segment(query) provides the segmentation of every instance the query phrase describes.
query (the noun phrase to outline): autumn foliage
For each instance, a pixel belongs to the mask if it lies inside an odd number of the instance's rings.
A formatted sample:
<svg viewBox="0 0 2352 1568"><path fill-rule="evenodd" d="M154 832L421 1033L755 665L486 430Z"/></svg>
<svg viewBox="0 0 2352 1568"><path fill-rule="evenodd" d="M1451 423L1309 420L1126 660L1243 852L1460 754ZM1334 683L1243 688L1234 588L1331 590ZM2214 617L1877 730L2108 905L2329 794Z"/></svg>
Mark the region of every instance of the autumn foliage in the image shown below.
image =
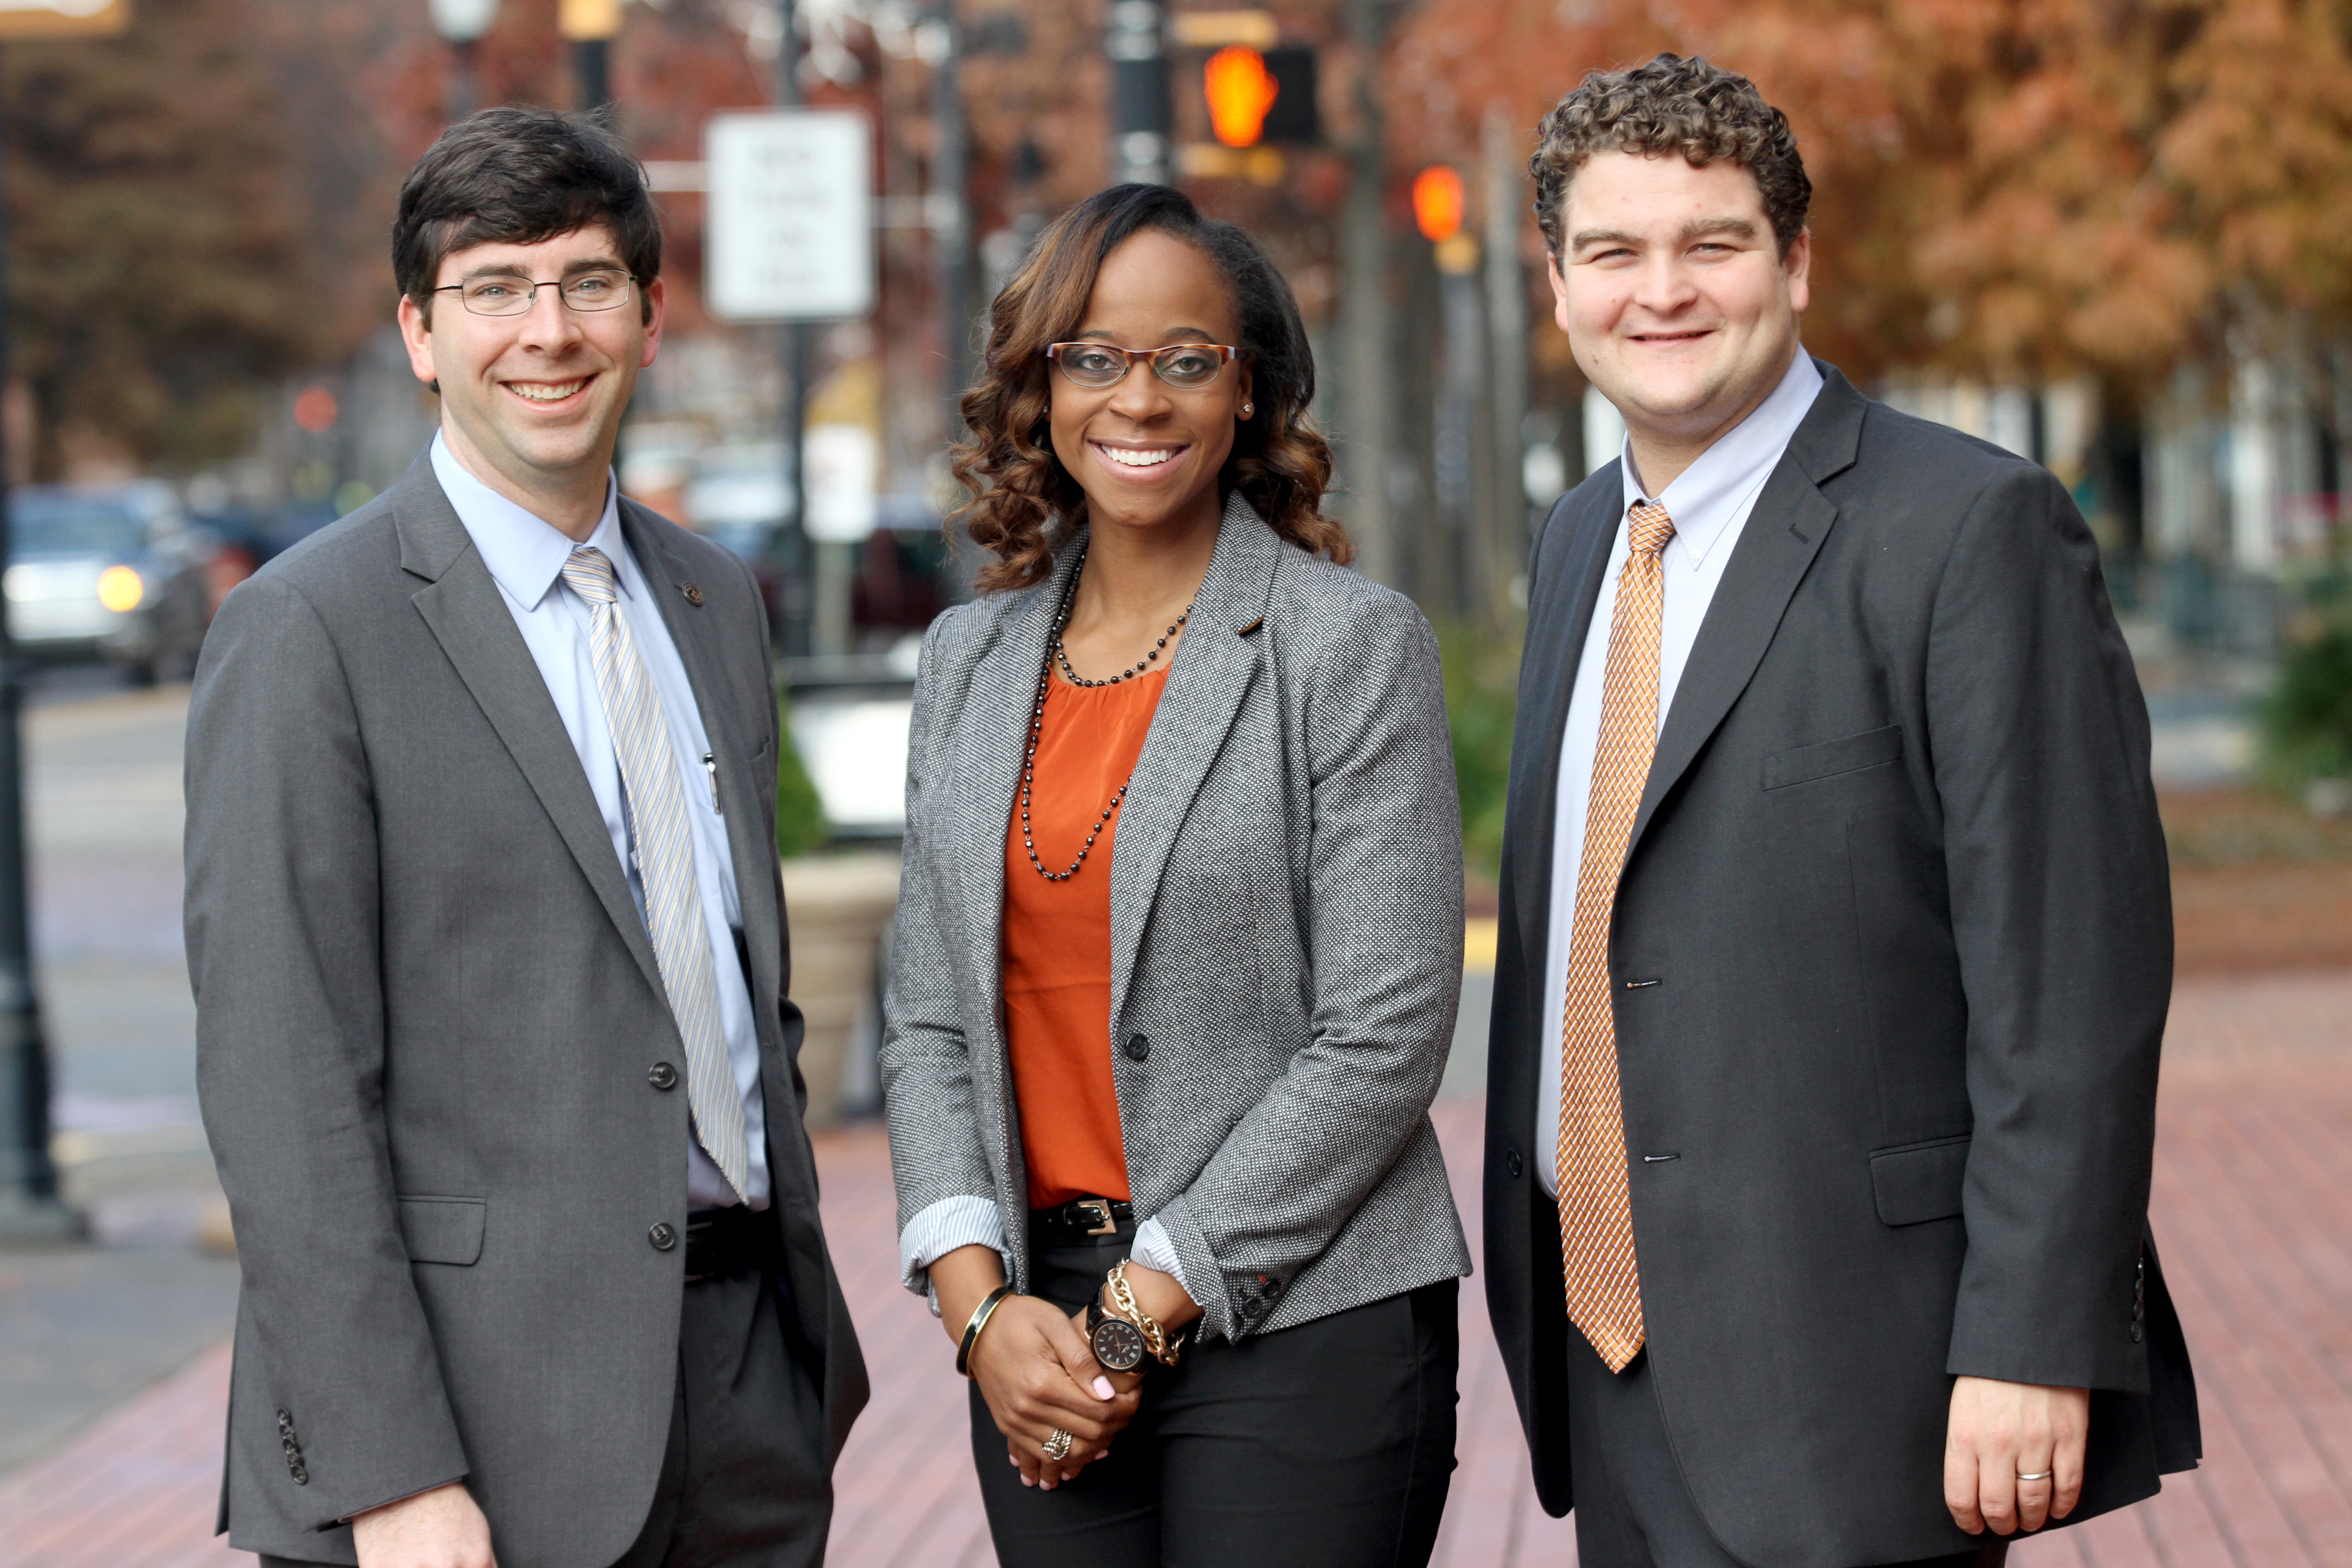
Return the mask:
<svg viewBox="0 0 2352 1568"><path fill-rule="evenodd" d="M1749 75L1795 121L1814 182L1817 288L1807 336L1813 348L1860 374L1927 367L2004 379L2088 371L2124 383L2217 348L2232 333L2344 335L2352 321L2352 7L2333 0L1430 0L1407 18L1391 68L1396 145L1473 153L1491 105L1527 127L1588 69L1628 63L1662 48L1700 55Z"/></svg>

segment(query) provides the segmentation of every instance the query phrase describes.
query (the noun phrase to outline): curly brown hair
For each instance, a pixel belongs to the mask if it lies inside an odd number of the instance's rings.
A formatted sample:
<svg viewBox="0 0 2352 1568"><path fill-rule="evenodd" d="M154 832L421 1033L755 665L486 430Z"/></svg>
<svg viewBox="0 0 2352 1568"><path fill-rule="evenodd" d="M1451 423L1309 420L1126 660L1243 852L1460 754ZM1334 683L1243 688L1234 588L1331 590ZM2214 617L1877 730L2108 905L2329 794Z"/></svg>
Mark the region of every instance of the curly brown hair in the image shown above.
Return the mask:
<svg viewBox="0 0 2352 1568"><path fill-rule="evenodd" d="M1292 291L1264 250L1242 228L1203 217L1189 195L1168 186L1130 184L1105 189L1077 204L1049 226L992 305L982 376L960 400L969 436L950 448L951 472L973 498L949 521L996 558L976 575L981 590L1025 587L1045 579L1058 551L1086 520L1085 492L1055 454L1049 436L1048 346L1079 330L1101 266L1110 252L1141 228L1158 229L1197 247L1217 264L1231 290L1241 323L1241 350L1252 373L1255 416L1238 424L1233 450L1218 479L1221 496L1239 491L1280 536L1302 549L1346 564L1353 551L1342 526L1318 510L1334 468L1330 449L1307 413L1315 391L1312 353Z"/></svg>
<svg viewBox="0 0 2352 1568"><path fill-rule="evenodd" d="M1697 58L1662 53L1645 64L1617 71L1591 73L1540 121L1538 148L1530 162L1537 220L1552 255L1562 256L1561 214L1568 187L1576 172L1597 152L1620 151L1639 155L1680 154L1696 167L1722 158L1748 170L1755 180L1783 257L1803 229L1812 190L1786 114L1767 102L1750 79Z"/></svg>

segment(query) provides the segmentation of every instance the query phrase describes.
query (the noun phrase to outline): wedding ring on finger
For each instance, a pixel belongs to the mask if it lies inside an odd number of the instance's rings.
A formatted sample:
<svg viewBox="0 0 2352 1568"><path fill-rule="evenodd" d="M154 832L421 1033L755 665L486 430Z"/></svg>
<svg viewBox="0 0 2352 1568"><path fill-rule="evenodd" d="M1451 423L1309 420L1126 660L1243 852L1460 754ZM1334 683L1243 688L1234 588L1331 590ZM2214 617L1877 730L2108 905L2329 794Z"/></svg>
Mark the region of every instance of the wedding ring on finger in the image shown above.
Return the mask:
<svg viewBox="0 0 2352 1568"><path fill-rule="evenodd" d="M1072 1449L1074 1439L1072 1434L1056 1427L1040 1447L1043 1455L1049 1461L1058 1462L1066 1458Z"/></svg>
<svg viewBox="0 0 2352 1568"><path fill-rule="evenodd" d="M2053 1479L2054 1471L2044 1471L2032 1474L2022 1473L2017 1474L2015 1479L2019 1483L2047 1481Z"/></svg>

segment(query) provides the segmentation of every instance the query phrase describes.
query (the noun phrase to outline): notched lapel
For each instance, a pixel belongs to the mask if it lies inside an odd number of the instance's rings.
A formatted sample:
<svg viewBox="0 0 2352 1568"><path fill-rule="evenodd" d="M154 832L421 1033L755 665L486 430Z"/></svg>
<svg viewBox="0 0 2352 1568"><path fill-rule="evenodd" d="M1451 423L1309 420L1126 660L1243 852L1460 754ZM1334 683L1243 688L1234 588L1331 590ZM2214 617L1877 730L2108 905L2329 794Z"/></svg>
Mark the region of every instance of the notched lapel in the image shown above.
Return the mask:
<svg viewBox="0 0 2352 1568"><path fill-rule="evenodd" d="M1213 557L1148 733L1111 846L1112 1019L1121 1017L1139 947L1176 837L1230 730L1260 662L1259 638L1249 635L1262 626L1279 551L1289 549L1237 494L1230 499Z"/></svg>
<svg viewBox="0 0 2352 1568"><path fill-rule="evenodd" d="M1025 602L1011 606L998 626L995 640L981 656L965 688L961 712L954 717L957 733L952 774L929 786L948 795L953 826L940 847L949 858L965 922L966 959L986 994L985 1017L1001 1017L1003 911L1006 845L1036 687L1057 605L1076 561L1076 548L1066 546L1048 579L1029 591Z"/></svg>
<svg viewBox="0 0 2352 1568"><path fill-rule="evenodd" d="M654 953L576 752L527 646L491 576L427 468L421 486L411 480L397 514L404 568L422 576L429 566L436 576L411 599L523 773L657 995L665 995Z"/></svg>
<svg viewBox="0 0 2352 1568"><path fill-rule="evenodd" d="M1628 862L1664 795L1674 786L1744 690L1768 649L1791 597L1836 521L1836 510L1796 462L1785 458L1768 482L1736 546L1696 640L1662 731L1628 846Z"/></svg>

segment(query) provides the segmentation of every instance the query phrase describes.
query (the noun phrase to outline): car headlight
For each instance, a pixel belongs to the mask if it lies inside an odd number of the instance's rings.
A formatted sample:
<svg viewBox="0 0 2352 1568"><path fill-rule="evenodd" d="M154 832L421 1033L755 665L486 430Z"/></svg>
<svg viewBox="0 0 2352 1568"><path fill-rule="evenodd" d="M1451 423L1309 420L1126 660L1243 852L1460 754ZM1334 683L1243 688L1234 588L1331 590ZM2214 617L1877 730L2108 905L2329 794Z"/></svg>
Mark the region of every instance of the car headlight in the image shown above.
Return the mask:
<svg viewBox="0 0 2352 1568"><path fill-rule="evenodd" d="M137 609L144 597L144 584L138 572L130 566L118 564L105 568L97 580L97 595L101 605L110 611L120 614Z"/></svg>

